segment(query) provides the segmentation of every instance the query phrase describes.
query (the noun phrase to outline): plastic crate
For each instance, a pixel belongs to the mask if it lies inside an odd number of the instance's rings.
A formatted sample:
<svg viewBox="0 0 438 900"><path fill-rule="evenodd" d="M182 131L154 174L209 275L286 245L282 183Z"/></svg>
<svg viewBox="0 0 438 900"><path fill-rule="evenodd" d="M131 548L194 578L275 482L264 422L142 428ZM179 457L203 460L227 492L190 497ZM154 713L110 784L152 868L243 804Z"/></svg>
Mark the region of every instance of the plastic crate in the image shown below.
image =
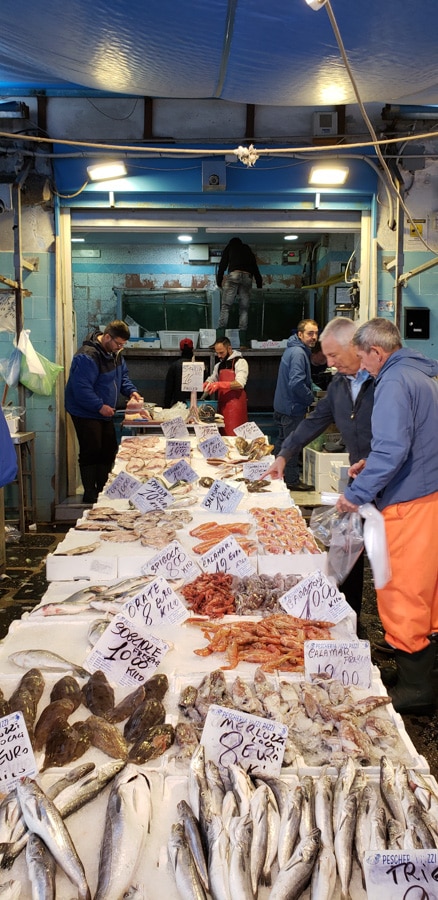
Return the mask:
<svg viewBox="0 0 438 900"><path fill-rule="evenodd" d="M196 348L198 342L199 332L159 331L158 334L161 344L161 349L180 349L180 341L187 337L192 340L194 348Z"/></svg>
<svg viewBox="0 0 438 900"><path fill-rule="evenodd" d="M349 455L345 453L333 453L319 452L306 446L303 451L303 479L305 483L314 485L316 491L328 491L332 490L332 485L330 475L332 462L349 464Z"/></svg>

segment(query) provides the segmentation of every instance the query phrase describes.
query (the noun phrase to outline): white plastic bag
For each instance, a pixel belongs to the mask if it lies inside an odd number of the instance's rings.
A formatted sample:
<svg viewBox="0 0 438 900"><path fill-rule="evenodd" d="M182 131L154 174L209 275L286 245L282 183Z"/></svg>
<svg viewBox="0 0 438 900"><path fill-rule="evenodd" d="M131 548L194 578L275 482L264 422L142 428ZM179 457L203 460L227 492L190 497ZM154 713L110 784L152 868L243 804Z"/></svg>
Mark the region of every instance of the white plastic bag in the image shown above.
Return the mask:
<svg viewBox="0 0 438 900"><path fill-rule="evenodd" d="M32 344L29 336L30 334L30 330L22 330L19 335L18 346L19 349L25 358L27 363L27 367L30 373L42 376L45 376L45 371L40 359Z"/></svg>
<svg viewBox="0 0 438 900"><path fill-rule="evenodd" d="M384 519L382 515L373 504L367 503L360 506L358 511L364 520L364 542L366 550L372 570L375 587L379 589L383 588L391 578L391 572L387 546Z"/></svg>

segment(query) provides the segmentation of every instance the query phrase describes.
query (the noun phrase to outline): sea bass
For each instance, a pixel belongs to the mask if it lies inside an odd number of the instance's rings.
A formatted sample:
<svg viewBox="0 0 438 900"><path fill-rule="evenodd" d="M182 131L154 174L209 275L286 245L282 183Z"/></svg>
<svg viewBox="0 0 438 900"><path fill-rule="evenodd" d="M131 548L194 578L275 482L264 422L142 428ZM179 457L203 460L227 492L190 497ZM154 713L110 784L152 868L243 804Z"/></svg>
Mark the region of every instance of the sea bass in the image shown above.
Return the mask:
<svg viewBox="0 0 438 900"><path fill-rule="evenodd" d="M33 649L28 650L16 651L8 656L9 660L22 668L28 669L35 667L41 670L57 672L70 671L82 678L88 678L90 673L80 666L68 660L57 654L47 650Z"/></svg>

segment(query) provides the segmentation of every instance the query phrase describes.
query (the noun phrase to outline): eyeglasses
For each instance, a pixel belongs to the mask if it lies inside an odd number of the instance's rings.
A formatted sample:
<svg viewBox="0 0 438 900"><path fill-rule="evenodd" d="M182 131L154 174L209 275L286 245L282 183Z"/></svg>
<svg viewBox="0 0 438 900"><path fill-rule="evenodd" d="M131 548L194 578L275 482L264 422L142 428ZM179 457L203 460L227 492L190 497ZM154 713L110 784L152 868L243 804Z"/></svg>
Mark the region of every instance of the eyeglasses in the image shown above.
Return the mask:
<svg viewBox="0 0 438 900"><path fill-rule="evenodd" d="M124 348L126 342L125 341L121 341L114 338L111 338L111 342L120 350Z"/></svg>

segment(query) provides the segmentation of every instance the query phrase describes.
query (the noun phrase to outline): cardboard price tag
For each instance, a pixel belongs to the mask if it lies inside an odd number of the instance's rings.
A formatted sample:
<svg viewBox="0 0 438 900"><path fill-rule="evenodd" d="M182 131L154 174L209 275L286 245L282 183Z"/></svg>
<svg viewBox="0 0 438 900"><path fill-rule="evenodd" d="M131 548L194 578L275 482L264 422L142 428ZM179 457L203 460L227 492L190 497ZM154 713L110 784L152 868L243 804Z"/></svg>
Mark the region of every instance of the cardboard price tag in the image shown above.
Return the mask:
<svg viewBox="0 0 438 900"><path fill-rule="evenodd" d="M146 629L131 622L123 615L119 613L115 616L86 659L85 664L89 671L93 672L99 669L105 673L110 681L127 686L137 686L145 683L155 672L170 647L164 640L150 633Z"/></svg>
<svg viewBox="0 0 438 900"><path fill-rule="evenodd" d="M173 484L180 480L192 483L198 479L198 475L190 465L183 458L163 472L164 476L169 483Z"/></svg>
<svg viewBox="0 0 438 900"><path fill-rule="evenodd" d="M182 373L181 390L189 392L196 391L203 391L203 383L205 379L204 374L204 362L192 362L188 361L182 363Z"/></svg>
<svg viewBox="0 0 438 900"><path fill-rule="evenodd" d="M24 776L34 777L38 772L30 739L22 712L13 712L0 720L0 789L4 794L13 789L17 782Z"/></svg>
<svg viewBox="0 0 438 900"><path fill-rule="evenodd" d="M151 628L182 623L189 617L189 612L163 576L159 576L122 605L122 611L131 622L141 627Z"/></svg>
<svg viewBox="0 0 438 900"><path fill-rule="evenodd" d="M235 575L239 577L245 577L255 573L255 569L247 556L237 542L233 535L231 535L216 544L209 552L200 557L200 563L203 570L208 573L227 573Z"/></svg>
<svg viewBox="0 0 438 900"><path fill-rule="evenodd" d="M302 619L317 619L336 623L346 616L351 611L342 593L338 589L319 569L301 580L296 586L279 598L280 603L287 613Z"/></svg>
<svg viewBox="0 0 438 900"><path fill-rule="evenodd" d="M173 438L166 440L165 452L166 459L181 459L185 457L190 457L191 449L190 439L185 440L180 438L179 439Z"/></svg>
<svg viewBox="0 0 438 900"><path fill-rule="evenodd" d="M201 442L209 437L216 435L219 436L218 426L213 423L207 423L203 424L194 424L195 435L198 441Z"/></svg>
<svg viewBox="0 0 438 900"><path fill-rule="evenodd" d="M189 436L189 432L185 423L181 416L179 416L161 424L161 428L164 435L167 439L178 438L185 438Z"/></svg>
<svg viewBox="0 0 438 900"><path fill-rule="evenodd" d="M156 478L152 478L142 485L136 493L131 496L131 500L140 512L146 512L150 510L165 509L174 502L174 497Z"/></svg>
<svg viewBox="0 0 438 900"><path fill-rule="evenodd" d="M228 452L228 448L220 435L216 434L204 440L199 443L199 448L205 459L214 458L224 458Z"/></svg>
<svg viewBox="0 0 438 900"><path fill-rule="evenodd" d="M142 572L146 575L151 575L155 576L159 575L171 580L182 578L185 580L192 580L199 575L199 569L196 563L187 553L178 541L174 540L161 550L142 567Z"/></svg>
<svg viewBox="0 0 438 900"><path fill-rule="evenodd" d="M437 848L412 850L368 850L364 856L364 866L366 885L366 895L369 900L399 900L438 900L438 853Z"/></svg>
<svg viewBox="0 0 438 900"><path fill-rule="evenodd" d="M248 441L254 440L259 437L264 437L264 435L260 428L257 426L255 422L246 422L234 429L234 434L239 437L241 437Z"/></svg>
<svg viewBox="0 0 438 900"><path fill-rule="evenodd" d="M243 492L239 491L228 484L220 480L215 480L201 504L201 506L211 512L226 513L233 513L236 509L243 496Z"/></svg>
<svg viewBox="0 0 438 900"><path fill-rule="evenodd" d="M128 499L141 487L142 482L126 472L120 472L105 490L104 494L112 499Z"/></svg>
<svg viewBox="0 0 438 900"><path fill-rule="evenodd" d="M280 775L288 731L285 725L270 719L266 719L239 711L212 704L209 708L200 742L205 746L206 758L213 760L217 765L226 769L231 764L241 764L248 773L269 774L275 776Z"/></svg>
<svg viewBox="0 0 438 900"><path fill-rule="evenodd" d="M265 477L265 473L270 466L272 461L272 456L265 456L260 460L252 462L243 463L243 467L242 476L250 481L255 481ZM271 480L271 476L268 476L268 480Z"/></svg>
<svg viewBox="0 0 438 900"><path fill-rule="evenodd" d="M339 681L346 687L354 687L366 689L371 689L371 665L370 642L366 640L348 641L332 640L322 641L304 641L304 652L305 675L308 679L312 674L323 675Z"/></svg>

